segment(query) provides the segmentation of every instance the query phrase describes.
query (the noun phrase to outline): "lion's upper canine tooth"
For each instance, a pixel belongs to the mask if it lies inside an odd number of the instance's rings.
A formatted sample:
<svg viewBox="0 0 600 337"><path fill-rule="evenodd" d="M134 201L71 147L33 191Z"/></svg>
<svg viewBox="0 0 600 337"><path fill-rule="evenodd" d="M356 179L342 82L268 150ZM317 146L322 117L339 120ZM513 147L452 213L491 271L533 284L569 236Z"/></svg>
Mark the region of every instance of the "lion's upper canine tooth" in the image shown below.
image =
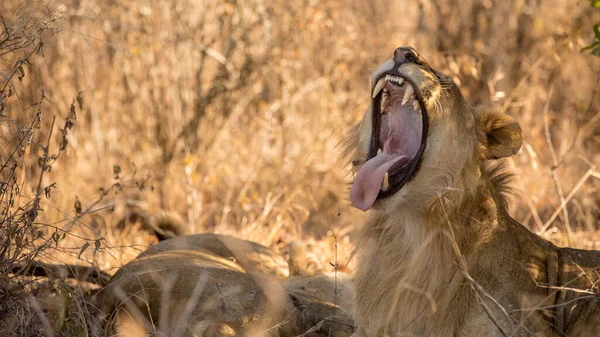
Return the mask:
<svg viewBox="0 0 600 337"><path fill-rule="evenodd" d="M402 102L402 105L406 104L406 103L411 97L414 93L415 92L414 89L411 84L407 82L406 88Z"/></svg>
<svg viewBox="0 0 600 337"><path fill-rule="evenodd" d="M383 180L381 185L381 189L382 191L386 191L389 187L389 176L388 172L386 172Z"/></svg>
<svg viewBox="0 0 600 337"><path fill-rule="evenodd" d="M416 99L413 103L413 107L415 111L420 111L421 107L420 109L420 105L418 101Z"/></svg>
<svg viewBox="0 0 600 337"><path fill-rule="evenodd" d="M373 91L372 98L374 99L384 87L385 85L386 80L383 78L381 78L377 83ZM387 79L387 76L386 77Z"/></svg>

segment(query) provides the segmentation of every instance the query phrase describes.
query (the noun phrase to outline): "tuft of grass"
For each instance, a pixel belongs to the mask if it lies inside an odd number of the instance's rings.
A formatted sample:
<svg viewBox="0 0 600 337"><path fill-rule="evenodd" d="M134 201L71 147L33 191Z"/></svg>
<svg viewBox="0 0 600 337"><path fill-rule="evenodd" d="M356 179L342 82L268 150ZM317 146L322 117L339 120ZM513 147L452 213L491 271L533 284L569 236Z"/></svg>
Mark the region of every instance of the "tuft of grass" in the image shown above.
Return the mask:
<svg viewBox="0 0 600 337"><path fill-rule="evenodd" d="M54 39L58 31L60 13L50 7L39 7L29 4L18 8L10 18L0 14L0 57L2 61L0 71L0 267L0 334L8 336L53 336L58 334L68 336L99 336L102 327L96 318L98 311L89 300L89 293L80 286L69 281L62 272L69 270L38 264L36 260L51 256L58 245L70 234L68 229L44 221L41 216L47 208L58 185L48 177L67 149L69 135L77 120L75 102L71 104L68 114L59 123L43 88L34 97L27 94L29 83L35 73L35 60L44 56L45 44Z"/></svg>

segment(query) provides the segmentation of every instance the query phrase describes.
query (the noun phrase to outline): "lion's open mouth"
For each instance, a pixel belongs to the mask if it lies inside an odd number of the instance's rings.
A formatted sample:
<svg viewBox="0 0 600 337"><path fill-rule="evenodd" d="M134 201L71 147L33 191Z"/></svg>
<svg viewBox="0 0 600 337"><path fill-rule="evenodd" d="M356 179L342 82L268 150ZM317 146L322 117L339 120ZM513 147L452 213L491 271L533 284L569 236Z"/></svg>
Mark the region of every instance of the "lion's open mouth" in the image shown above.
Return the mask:
<svg viewBox="0 0 600 337"><path fill-rule="evenodd" d="M373 125L370 149L367 160L358 173L351 189L350 197L353 204L358 208L366 212L378 198L384 198L392 195L415 175L426 143L427 127L427 115L421 94L418 87L410 79L384 73L376 82L372 93L373 101Z"/></svg>

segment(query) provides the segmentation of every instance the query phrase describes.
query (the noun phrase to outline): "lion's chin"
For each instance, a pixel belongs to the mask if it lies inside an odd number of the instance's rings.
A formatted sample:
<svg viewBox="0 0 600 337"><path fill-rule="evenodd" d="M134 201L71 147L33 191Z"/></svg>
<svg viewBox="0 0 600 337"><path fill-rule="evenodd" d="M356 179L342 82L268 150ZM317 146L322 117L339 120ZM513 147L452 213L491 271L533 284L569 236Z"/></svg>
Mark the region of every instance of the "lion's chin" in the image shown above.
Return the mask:
<svg viewBox="0 0 600 337"><path fill-rule="evenodd" d="M358 172L350 192L350 198L354 206L364 211L369 210L377 199L390 196L398 191L415 173L425 144L424 131L427 127L427 119L423 103L410 80L388 74L379 79L373 91L373 126L371 143L375 146L370 149L368 159Z"/></svg>

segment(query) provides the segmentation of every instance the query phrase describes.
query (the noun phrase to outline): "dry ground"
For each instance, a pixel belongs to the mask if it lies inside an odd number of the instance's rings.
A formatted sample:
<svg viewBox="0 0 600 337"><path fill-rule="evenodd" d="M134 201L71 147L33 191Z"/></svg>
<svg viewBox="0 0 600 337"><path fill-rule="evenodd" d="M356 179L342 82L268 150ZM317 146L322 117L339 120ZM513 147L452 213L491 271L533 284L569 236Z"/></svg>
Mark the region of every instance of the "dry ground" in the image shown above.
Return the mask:
<svg viewBox="0 0 600 337"><path fill-rule="evenodd" d="M518 119L524 130L524 147L510 163L517 175L514 186L519 192L512 202L512 214L531 229L562 245L600 249L600 58L579 50L593 41L593 24L600 21L600 11L583 1L387 1L272 1L256 0L158 1L32 1L2 0L0 10L3 22L0 38L0 158L2 181L0 188L0 258L1 262L0 317L14 317L0 325L0 329L19 335L34 334L29 322L45 325L45 335L68 335L88 324L65 326L64 317L42 320L27 296L34 282L23 287L8 272L34 257L48 262L90 265L111 272L134 257L154 240L137 221L128 221L124 229L117 225L134 210L158 218L164 211L182 218L185 233L212 231L232 234L265 244L286 255L290 241L302 242L323 272L351 262L352 235L365 217L348 203L348 177L338 144L368 106L368 74L399 45L413 45L436 67L456 78L470 103L494 104ZM70 306L82 323L94 314L84 308L74 288L62 281L51 284Z"/></svg>

